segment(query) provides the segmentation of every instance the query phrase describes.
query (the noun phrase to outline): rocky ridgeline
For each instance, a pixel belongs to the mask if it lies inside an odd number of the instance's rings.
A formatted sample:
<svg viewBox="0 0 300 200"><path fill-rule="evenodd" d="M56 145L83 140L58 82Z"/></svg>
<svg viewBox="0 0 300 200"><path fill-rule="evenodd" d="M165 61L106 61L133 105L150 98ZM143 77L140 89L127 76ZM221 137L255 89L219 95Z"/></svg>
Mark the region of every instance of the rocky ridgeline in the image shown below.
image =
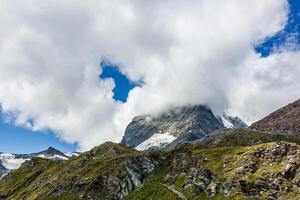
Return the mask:
<svg viewBox="0 0 300 200"><path fill-rule="evenodd" d="M300 99L296 101L282 108L281 108L262 119L257 122L253 123L251 126L252 129L254 129L262 131L277 132L292 133L300 133Z"/></svg>

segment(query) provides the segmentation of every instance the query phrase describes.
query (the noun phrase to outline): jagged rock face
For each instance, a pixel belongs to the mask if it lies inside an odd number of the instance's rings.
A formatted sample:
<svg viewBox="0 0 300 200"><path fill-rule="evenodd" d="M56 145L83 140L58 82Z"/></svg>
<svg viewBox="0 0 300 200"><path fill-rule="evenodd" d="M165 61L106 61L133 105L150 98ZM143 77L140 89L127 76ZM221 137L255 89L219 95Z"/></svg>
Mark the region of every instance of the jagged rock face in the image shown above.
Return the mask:
<svg viewBox="0 0 300 200"><path fill-rule="evenodd" d="M127 145L131 147L136 147L143 142L148 139L155 134L168 134L174 137L175 139L185 134L190 133L196 134L201 136L216 130L225 127L216 118L212 112L208 107L200 105L195 106L187 106L175 108L163 113L158 116L147 115L135 117L132 122L128 125L121 143Z"/></svg>
<svg viewBox="0 0 300 200"><path fill-rule="evenodd" d="M153 174L156 167L154 163L150 159L143 157L145 158L139 158L135 160L127 160L123 162L124 168L122 168L117 174L113 173L114 174L108 174L101 177L101 182L96 184L99 186L95 188L95 192L102 191L102 194L108 193L112 195L111 199L121 199L127 196L131 192L136 189L142 186L145 180L145 178Z"/></svg>
<svg viewBox="0 0 300 200"><path fill-rule="evenodd" d="M272 113L266 117L259 121L254 123L250 126L250 128L262 131L278 132L293 133L300 133L300 99L296 101Z"/></svg>

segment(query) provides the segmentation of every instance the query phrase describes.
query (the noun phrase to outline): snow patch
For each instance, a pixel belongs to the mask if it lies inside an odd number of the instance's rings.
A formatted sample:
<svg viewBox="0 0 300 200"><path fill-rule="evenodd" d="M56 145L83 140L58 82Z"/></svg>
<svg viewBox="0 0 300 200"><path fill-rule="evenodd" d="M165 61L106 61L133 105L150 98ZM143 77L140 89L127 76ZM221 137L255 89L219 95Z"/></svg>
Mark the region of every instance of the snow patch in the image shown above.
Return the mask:
<svg viewBox="0 0 300 200"><path fill-rule="evenodd" d="M76 157L80 155L79 153L75 152L64 152L65 155L69 157Z"/></svg>
<svg viewBox="0 0 300 200"><path fill-rule="evenodd" d="M51 155L39 154L37 157L48 159L53 160L68 160L68 158L60 155L56 155L55 153L55 155Z"/></svg>
<svg viewBox="0 0 300 200"><path fill-rule="evenodd" d="M228 119L223 116L221 116L221 118L223 125L227 128L234 128L235 127L232 123L232 122L228 120Z"/></svg>
<svg viewBox="0 0 300 200"><path fill-rule="evenodd" d="M155 147L162 148L166 146L168 144L172 142L177 138L175 137L168 132L167 132L163 134L157 133L153 135L148 139L143 142L134 149L141 151L149 149L151 147Z"/></svg>
<svg viewBox="0 0 300 200"><path fill-rule="evenodd" d="M0 154L0 159L1 163L5 168L9 170L13 170L18 168L26 161L31 159L16 158L15 155L11 154L4 153L6 154Z"/></svg>

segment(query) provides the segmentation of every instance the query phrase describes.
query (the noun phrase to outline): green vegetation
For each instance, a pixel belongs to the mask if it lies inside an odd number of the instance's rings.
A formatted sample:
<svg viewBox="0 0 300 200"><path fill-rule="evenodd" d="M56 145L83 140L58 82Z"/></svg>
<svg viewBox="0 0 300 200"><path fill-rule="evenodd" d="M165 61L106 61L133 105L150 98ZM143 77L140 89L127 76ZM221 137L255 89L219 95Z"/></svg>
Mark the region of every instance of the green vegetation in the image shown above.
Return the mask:
<svg viewBox="0 0 300 200"><path fill-rule="evenodd" d="M169 190L168 189L164 184L163 180L167 173L167 169L163 168L154 176L148 179L145 183L143 187L136 191L132 193L126 198L124 199L129 200L152 200L150 199L157 200L157 199L164 200L178 200L180 199L176 194Z"/></svg>
<svg viewBox="0 0 300 200"><path fill-rule="evenodd" d="M244 146L250 146L258 144L281 141L283 141L300 144L300 135L298 134L279 133L265 132L257 131L249 129L222 129L216 131L212 133L203 141L196 143L197 148L217 147L221 147Z"/></svg>
<svg viewBox="0 0 300 200"><path fill-rule="evenodd" d="M265 141L281 139L282 135L240 130L228 133L211 146L208 140L208 148L203 148L203 144L187 145L169 152L140 152L119 144L105 143L69 161L52 161L40 158L35 158L25 164L20 168L4 178L0 183L0 198L33 200L38 199L116 199L123 198L127 200L162 200L193 199L197 200L208 199L216 200L233 199L244 199L267 198L271 196L289 199L300 197L298 185L300 181L300 169L297 168L300 164L300 148L297 144L275 142L258 144ZM288 136L287 138L292 140L293 136ZM256 144L249 146L252 141ZM293 138L298 142L298 137Z"/></svg>
<svg viewBox="0 0 300 200"><path fill-rule="evenodd" d="M35 158L30 161L25 163L22 167L15 171L3 180L0 186L0 196L18 199L26 198L27 199L46 199L53 194L56 198L52 197L49 199L71 199L77 199L80 195L89 194L95 196L99 196L97 189L95 185L104 174L113 174L118 172L124 165L119 164L126 160L129 162L134 158L143 156L143 153L134 150L125 146L112 143L105 143L102 145L95 148L88 152L81 155L75 159L67 161L56 162L40 158Z"/></svg>

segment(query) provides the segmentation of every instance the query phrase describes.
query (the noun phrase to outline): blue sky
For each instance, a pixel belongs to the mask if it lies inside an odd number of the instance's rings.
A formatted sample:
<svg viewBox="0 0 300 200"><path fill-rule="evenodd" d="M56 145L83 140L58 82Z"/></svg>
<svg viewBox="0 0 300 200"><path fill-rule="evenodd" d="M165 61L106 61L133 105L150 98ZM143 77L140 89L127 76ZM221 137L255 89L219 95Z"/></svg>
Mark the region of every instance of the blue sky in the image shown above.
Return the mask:
<svg viewBox="0 0 300 200"><path fill-rule="evenodd" d="M68 144L59 140L51 131L43 132L33 132L27 129L20 127L16 127L13 125L5 123L1 117L0 122L0 134L1 138L0 143L0 152L24 153L35 152L43 150L50 146L52 146L63 151L75 151L78 146L75 144ZM265 57L269 55L275 49L282 44L287 42L288 39L292 38L299 43L300 39L298 33L300 33L300 0L290 0L291 10L288 23L284 30L272 37L267 39L256 47L255 50ZM113 90L114 94L114 99L120 101L125 102L129 91L136 86L142 86L142 81L136 82L131 81L123 74L119 71L117 66L116 66L106 61L101 63L99 67L103 67L103 73L98 77L103 79L108 78L112 78L115 80L116 86Z"/></svg>
<svg viewBox="0 0 300 200"><path fill-rule="evenodd" d="M21 127L17 127L3 122L1 117L0 130L1 134L0 147L0 152L19 153L29 153L36 152L47 149L50 146L54 147L62 151L76 151L76 144L68 144L59 140L52 132L33 132L30 130Z"/></svg>
<svg viewBox="0 0 300 200"><path fill-rule="evenodd" d="M131 81L123 74L119 71L118 66L112 64L108 61L102 61L100 64L103 70L102 74L99 77L103 79L109 78L113 78L115 82L115 87L113 90L114 95L113 97L114 99L119 101L126 102L128 95L129 91L138 86L142 86L143 82L142 81L136 82Z"/></svg>
<svg viewBox="0 0 300 200"><path fill-rule="evenodd" d="M300 40L300 1L298 0L289 0L290 8L288 23L283 30L278 33L272 37L268 38L262 43L258 45L255 49L257 52L261 53L262 57L265 57L271 54L275 48L279 46L284 43L288 42L289 39L292 39L299 44Z"/></svg>

